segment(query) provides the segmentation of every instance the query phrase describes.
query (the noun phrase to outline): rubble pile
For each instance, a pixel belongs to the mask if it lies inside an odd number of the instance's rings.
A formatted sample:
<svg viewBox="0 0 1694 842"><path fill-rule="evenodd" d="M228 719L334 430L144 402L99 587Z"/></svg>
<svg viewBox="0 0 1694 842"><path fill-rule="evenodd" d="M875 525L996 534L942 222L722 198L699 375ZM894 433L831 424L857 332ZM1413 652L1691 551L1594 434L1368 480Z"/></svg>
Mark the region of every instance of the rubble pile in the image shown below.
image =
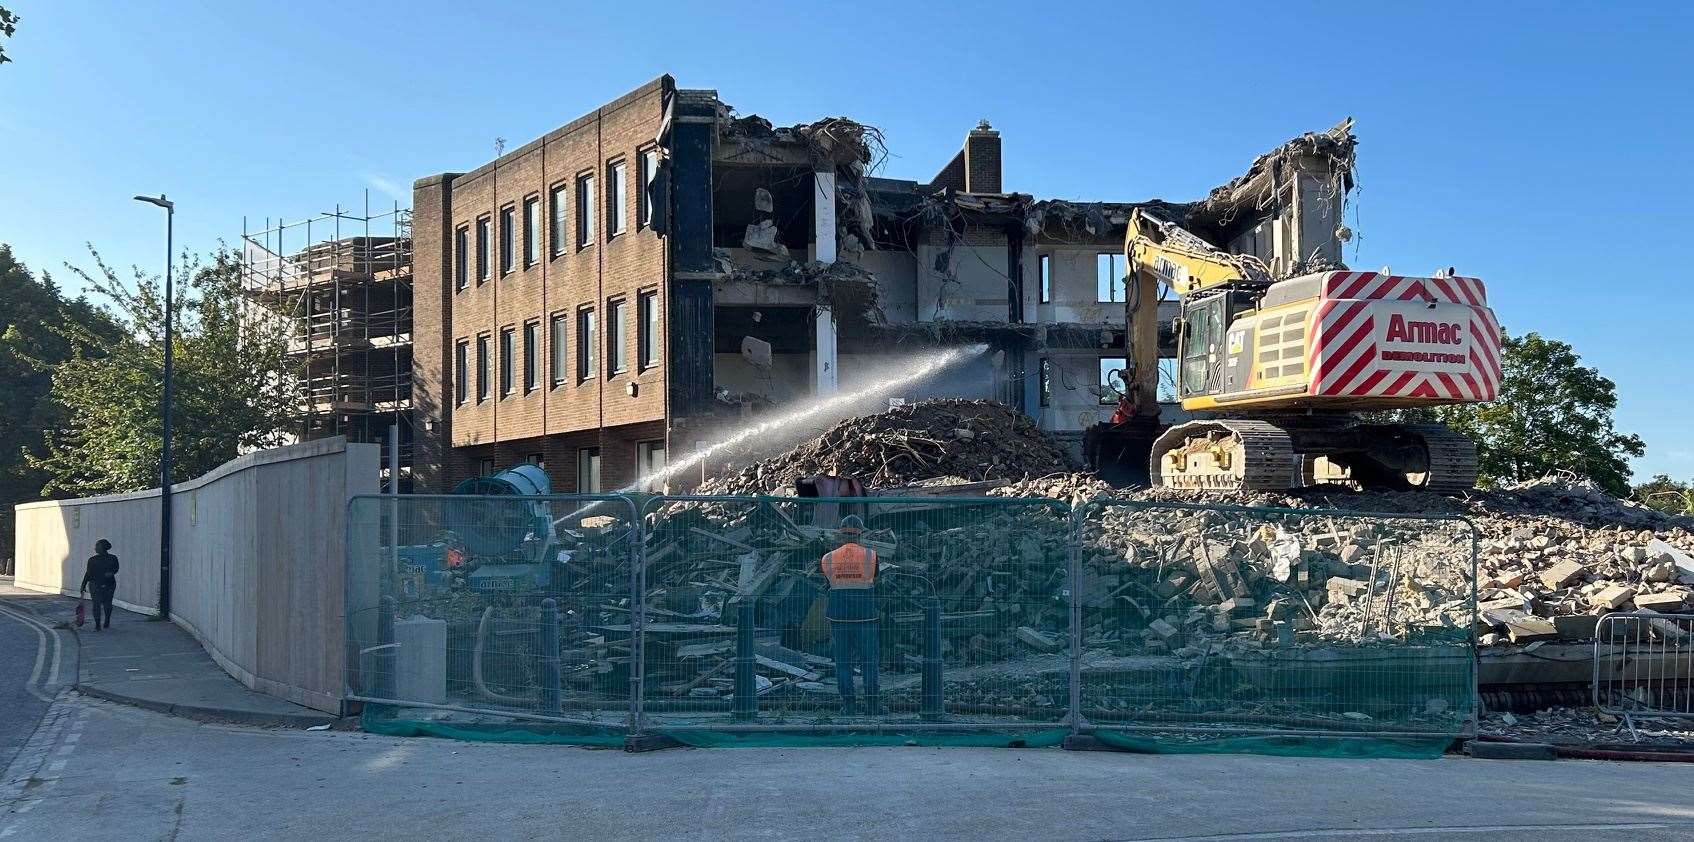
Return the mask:
<svg viewBox="0 0 1694 842"><path fill-rule="evenodd" d="M737 473L702 484L700 494L746 494L789 493L796 479L821 475L854 477L874 489L914 484L939 477L957 477L965 481L1022 478L1072 470L1069 458L1027 416L992 401L933 400L913 403L881 413L849 419L781 455L749 465Z"/></svg>

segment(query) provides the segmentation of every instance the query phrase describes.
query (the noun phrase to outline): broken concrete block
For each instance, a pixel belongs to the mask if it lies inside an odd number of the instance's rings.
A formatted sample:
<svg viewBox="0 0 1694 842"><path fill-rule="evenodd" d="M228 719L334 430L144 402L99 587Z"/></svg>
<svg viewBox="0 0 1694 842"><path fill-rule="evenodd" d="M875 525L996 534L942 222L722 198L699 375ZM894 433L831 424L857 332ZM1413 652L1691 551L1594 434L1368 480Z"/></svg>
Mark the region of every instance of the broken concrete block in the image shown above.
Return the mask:
<svg viewBox="0 0 1694 842"><path fill-rule="evenodd" d="M1584 615L1562 615L1552 618L1559 637L1566 640L1588 640L1594 637L1599 617L1598 615L1586 614Z"/></svg>
<svg viewBox="0 0 1694 842"><path fill-rule="evenodd" d="M1218 607L1224 614L1234 614L1249 610L1256 606L1256 601L1249 597L1235 597L1220 603Z"/></svg>
<svg viewBox="0 0 1694 842"><path fill-rule="evenodd" d="M1173 638L1179 635L1180 631L1174 626L1162 618L1157 618L1149 625L1149 629L1163 639L1168 641Z"/></svg>
<svg viewBox="0 0 1694 842"><path fill-rule="evenodd" d="M1350 598L1366 593L1369 587L1367 582L1343 577L1333 577L1328 580L1326 587L1331 594L1340 594L1345 597Z"/></svg>
<svg viewBox="0 0 1694 842"><path fill-rule="evenodd" d="M1683 575L1694 576L1694 556L1677 548L1662 540L1655 538L1647 544L1646 549L1654 558L1672 562Z"/></svg>
<svg viewBox="0 0 1694 842"><path fill-rule="evenodd" d="M1633 563L1638 563L1646 561L1648 557L1648 552L1646 548L1642 547L1628 547L1618 553L1624 560Z"/></svg>
<svg viewBox="0 0 1694 842"><path fill-rule="evenodd" d="M1604 588L1589 598L1590 604L1595 606L1611 609L1617 609L1630 602L1636 593L1635 588L1623 585L1611 585Z"/></svg>
<svg viewBox="0 0 1694 842"><path fill-rule="evenodd" d="M1554 623L1547 619L1519 612L1499 612L1506 615L1503 619L1507 634L1512 642L1521 644L1541 640L1550 640L1558 637L1558 632Z"/></svg>
<svg viewBox="0 0 1694 842"><path fill-rule="evenodd" d="M1636 595L1633 600L1637 609L1648 610L1663 612L1677 612L1687 601L1688 592L1670 590L1661 593L1641 594Z"/></svg>
<svg viewBox="0 0 1694 842"><path fill-rule="evenodd" d="M1062 644L1055 636L1049 635L1028 626L1020 626L1015 633L1018 640L1026 645L1043 652L1054 652L1061 648Z"/></svg>
<svg viewBox="0 0 1694 842"><path fill-rule="evenodd" d="M1555 590L1565 587L1584 573L1585 568L1580 563L1570 560L1560 562L1540 574L1540 580L1549 589Z"/></svg>

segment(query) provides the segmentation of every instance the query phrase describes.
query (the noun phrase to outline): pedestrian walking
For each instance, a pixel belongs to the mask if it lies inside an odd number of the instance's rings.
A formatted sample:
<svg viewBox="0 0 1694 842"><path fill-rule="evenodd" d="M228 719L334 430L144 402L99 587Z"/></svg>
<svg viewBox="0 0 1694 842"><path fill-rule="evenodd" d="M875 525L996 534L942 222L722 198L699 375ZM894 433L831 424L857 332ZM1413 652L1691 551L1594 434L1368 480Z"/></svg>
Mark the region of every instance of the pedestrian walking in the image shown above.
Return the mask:
<svg viewBox="0 0 1694 842"><path fill-rule="evenodd" d="M96 631L110 626L113 609L113 602L117 585L116 578L120 565L117 557L110 552L113 545L103 537L95 543L95 554L89 558L79 593L83 591L89 592L93 600L93 611Z"/></svg>

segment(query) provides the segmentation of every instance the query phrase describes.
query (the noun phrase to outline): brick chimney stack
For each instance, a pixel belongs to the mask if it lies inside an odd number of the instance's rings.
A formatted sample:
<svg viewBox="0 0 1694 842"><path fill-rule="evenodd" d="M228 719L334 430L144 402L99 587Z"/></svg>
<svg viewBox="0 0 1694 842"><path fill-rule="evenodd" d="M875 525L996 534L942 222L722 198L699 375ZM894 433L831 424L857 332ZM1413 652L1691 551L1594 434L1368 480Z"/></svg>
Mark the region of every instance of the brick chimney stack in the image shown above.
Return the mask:
<svg viewBox="0 0 1694 842"><path fill-rule="evenodd" d="M984 119L967 136L964 149L965 167L965 179L964 192L978 194L995 194L1003 192L1002 179L1002 147L1000 133L992 128L988 120Z"/></svg>

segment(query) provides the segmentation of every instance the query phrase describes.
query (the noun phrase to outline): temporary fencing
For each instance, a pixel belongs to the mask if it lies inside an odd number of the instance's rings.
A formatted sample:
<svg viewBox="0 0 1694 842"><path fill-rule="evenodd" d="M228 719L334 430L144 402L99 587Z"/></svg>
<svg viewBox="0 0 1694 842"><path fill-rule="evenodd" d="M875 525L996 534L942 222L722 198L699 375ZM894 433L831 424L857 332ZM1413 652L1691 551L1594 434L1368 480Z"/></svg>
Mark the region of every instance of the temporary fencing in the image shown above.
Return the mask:
<svg viewBox="0 0 1694 842"><path fill-rule="evenodd" d="M1174 752L1257 750L1275 753L1435 755L1475 726L1475 541L1472 526L1461 519L1303 509L1252 508L1098 500L1079 510L1080 727L1108 746Z"/></svg>
<svg viewBox="0 0 1694 842"><path fill-rule="evenodd" d="M1623 717L1627 726L1633 730L1636 717L1694 717L1694 614L1662 614L1651 611L1607 613L1597 621L1592 692L1594 704L1602 711Z"/></svg>
<svg viewBox="0 0 1694 842"><path fill-rule="evenodd" d="M1072 737L1135 750L1385 754L1433 754L1475 727L1475 540L1464 520L1350 513L1095 501L1076 511L1058 500L988 497L839 498L570 495L528 497L455 495L355 498L349 512L348 698L364 704L366 729L390 733L620 745L666 740L696 745L940 744L1051 745ZM874 587L826 576L824 557L874 560ZM858 516L863 532L841 527L846 515Z"/></svg>

